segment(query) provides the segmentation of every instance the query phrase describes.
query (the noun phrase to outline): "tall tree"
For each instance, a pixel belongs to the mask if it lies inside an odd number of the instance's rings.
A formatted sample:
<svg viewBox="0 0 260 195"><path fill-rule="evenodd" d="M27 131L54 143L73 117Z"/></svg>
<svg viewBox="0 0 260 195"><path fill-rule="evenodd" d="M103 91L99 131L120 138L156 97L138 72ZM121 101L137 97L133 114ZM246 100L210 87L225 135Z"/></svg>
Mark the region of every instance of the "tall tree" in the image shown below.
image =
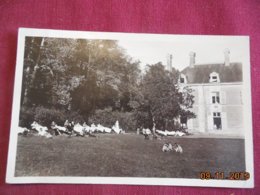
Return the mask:
<svg viewBox="0 0 260 195"><path fill-rule="evenodd" d="M25 56L24 60L25 68L23 86L23 91L21 104L24 106L43 106L47 108L66 109L77 111L87 118L97 109L103 109L107 107L112 107L112 109L129 110L128 104L132 95L138 79L139 69L139 62L135 62L125 54L124 50L118 46L117 41L111 40L94 40L76 39L48 38L28 37L26 40Z"/></svg>
<svg viewBox="0 0 260 195"><path fill-rule="evenodd" d="M139 124L146 124L146 127L152 128L154 120L157 128L164 129L173 129L168 124L179 118L181 114L185 114L190 113L189 117L193 117L192 113L187 111L187 109L192 107L193 101L193 97L190 91L187 90L183 93L179 90L178 85L178 77L179 73L174 69L170 72L165 70L163 65L160 63L156 63L158 64L151 65L145 74L142 81L140 85L140 93L136 96L135 100L131 102L132 107L134 107L136 112L137 119L140 121Z"/></svg>
<svg viewBox="0 0 260 195"><path fill-rule="evenodd" d="M42 37L26 37L25 42L24 64L23 75L22 91L21 100L21 105L25 105L29 103L28 96L29 91L34 81L36 73L38 69L38 65L40 60L41 54L41 50L43 46L44 42L44 38Z"/></svg>

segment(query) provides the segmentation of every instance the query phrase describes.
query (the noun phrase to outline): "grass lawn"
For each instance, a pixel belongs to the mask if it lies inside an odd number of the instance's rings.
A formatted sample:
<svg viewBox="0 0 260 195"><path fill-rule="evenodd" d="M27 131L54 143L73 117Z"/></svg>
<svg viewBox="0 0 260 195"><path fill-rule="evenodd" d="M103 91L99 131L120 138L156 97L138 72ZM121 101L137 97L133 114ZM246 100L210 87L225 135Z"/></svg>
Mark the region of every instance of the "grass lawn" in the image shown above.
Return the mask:
<svg viewBox="0 0 260 195"><path fill-rule="evenodd" d="M132 177L158 177L181 178L198 178L201 171L209 171L213 173L217 171L223 172L228 175L231 172L245 171L244 146L244 139L238 139L202 138L182 138L170 137L160 140L145 140L143 136L134 134L122 134L118 135L112 134L100 134L98 138L80 137L55 137L51 139L47 139L42 137L23 137L19 136L16 164L15 176L109 176ZM184 150L183 154L178 154L174 152L163 153L161 149L163 144L167 142L172 143L178 142Z"/></svg>

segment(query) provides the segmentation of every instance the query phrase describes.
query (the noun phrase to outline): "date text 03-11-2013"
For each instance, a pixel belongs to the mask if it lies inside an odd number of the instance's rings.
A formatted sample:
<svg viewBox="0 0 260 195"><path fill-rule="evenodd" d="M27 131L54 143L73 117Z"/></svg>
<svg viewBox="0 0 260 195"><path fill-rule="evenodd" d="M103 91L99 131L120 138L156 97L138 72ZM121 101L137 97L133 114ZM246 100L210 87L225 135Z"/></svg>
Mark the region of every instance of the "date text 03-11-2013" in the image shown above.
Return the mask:
<svg viewBox="0 0 260 195"><path fill-rule="evenodd" d="M211 179L215 179L232 180L248 180L250 177L250 173L246 172L231 172L227 175L223 172L218 172L212 173L208 171L204 171L206 172L201 172L200 175L200 179L207 180Z"/></svg>

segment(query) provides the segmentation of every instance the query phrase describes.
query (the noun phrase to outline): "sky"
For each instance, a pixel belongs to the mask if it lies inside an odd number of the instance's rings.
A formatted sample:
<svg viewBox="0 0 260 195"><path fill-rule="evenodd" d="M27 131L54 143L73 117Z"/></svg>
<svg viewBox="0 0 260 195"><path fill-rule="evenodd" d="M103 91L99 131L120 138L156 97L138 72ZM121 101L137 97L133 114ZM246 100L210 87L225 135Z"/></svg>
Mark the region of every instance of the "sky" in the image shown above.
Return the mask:
<svg viewBox="0 0 260 195"><path fill-rule="evenodd" d="M188 66L190 60L189 53L192 51L196 53L196 57L195 64L216 63L224 63L224 50L229 48L230 52L230 62L245 62L246 59L244 54L247 52L247 43L248 39L244 37L234 37L206 36L191 36L185 37L183 36L179 38L168 39L140 39L136 40L132 39L124 40L125 39L119 40L118 44L123 48L124 48L127 54L137 60L141 60L141 69L144 70L146 64L153 64L158 62L162 62L165 66L167 63L167 54L172 54L173 57L172 62L172 66L176 69L181 70Z"/></svg>

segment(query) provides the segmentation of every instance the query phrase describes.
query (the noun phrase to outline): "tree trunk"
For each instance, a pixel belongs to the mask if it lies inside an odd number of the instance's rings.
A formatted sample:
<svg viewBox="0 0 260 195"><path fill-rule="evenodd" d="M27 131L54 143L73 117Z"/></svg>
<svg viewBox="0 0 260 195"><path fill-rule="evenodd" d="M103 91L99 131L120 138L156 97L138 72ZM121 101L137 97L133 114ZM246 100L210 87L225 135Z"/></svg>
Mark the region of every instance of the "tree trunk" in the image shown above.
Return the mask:
<svg viewBox="0 0 260 195"><path fill-rule="evenodd" d="M41 55L41 51L44 44L44 38L39 38L37 37L38 40L34 40L37 38L32 38L30 42L29 40L29 46L33 45L29 49L33 51L28 52L28 56L25 56L25 58L29 58L33 60L35 65L32 67L28 67L28 70L24 71L24 86L22 90L21 101L21 105L25 105L28 104L29 101L28 94L29 89L32 85L34 81L37 70L39 68L39 64Z"/></svg>

